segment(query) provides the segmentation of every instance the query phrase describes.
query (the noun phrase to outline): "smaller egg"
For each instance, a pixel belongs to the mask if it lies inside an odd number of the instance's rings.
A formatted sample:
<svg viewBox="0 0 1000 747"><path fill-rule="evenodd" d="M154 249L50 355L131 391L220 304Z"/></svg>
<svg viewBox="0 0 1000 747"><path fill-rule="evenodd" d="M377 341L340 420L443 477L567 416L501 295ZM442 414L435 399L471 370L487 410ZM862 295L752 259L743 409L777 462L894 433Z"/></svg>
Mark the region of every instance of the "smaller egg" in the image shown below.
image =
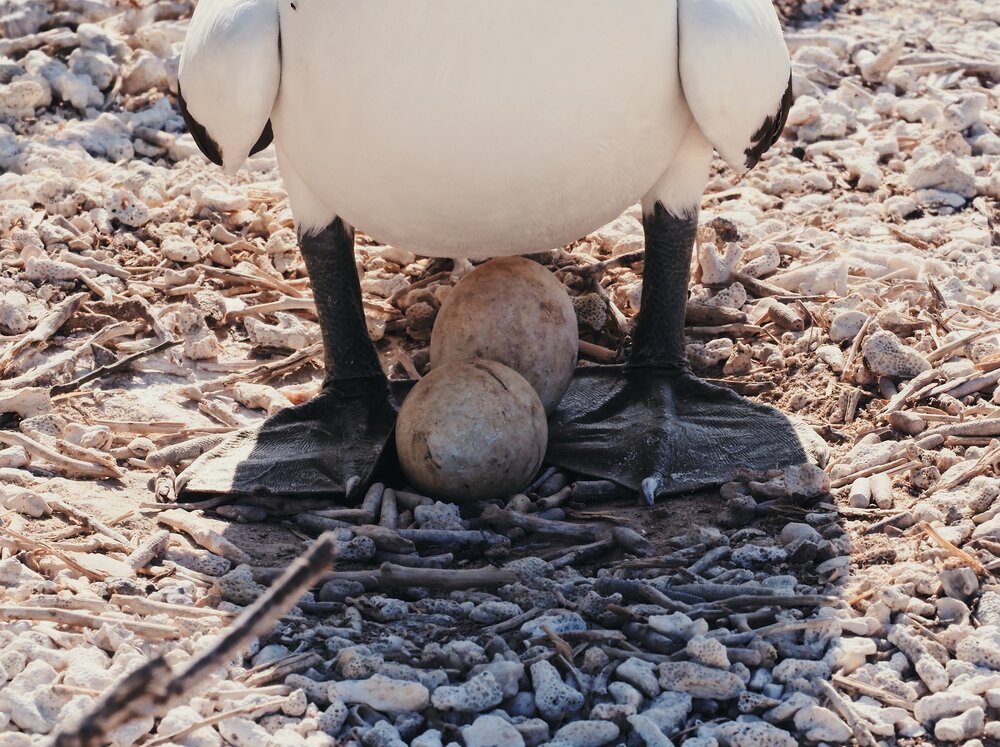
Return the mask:
<svg viewBox="0 0 1000 747"><path fill-rule="evenodd" d="M537 472L544 458L548 435L546 415L537 393L525 379L509 367L491 360L475 360L447 364L434 369L414 386L401 407L396 426L396 443L400 464L407 478L420 490L432 496L458 501L473 501L513 494L523 488Z"/></svg>
<svg viewBox="0 0 1000 747"><path fill-rule="evenodd" d="M431 336L430 355L432 368L460 360L487 359L499 362L515 370L529 382L539 394L546 412L553 412L569 385L575 368L578 350L578 327L573 304L561 283L545 267L523 257L511 256L492 260L478 267L457 284L441 306Z"/></svg>

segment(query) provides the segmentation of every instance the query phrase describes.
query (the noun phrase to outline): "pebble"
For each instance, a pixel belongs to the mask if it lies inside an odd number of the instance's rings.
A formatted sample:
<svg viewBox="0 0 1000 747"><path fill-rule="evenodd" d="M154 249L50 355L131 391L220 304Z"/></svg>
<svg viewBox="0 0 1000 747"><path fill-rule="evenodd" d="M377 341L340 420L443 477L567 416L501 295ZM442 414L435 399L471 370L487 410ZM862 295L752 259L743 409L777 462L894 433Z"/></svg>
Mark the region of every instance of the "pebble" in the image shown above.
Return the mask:
<svg viewBox="0 0 1000 747"><path fill-rule="evenodd" d="M960 715L948 718L944 718L937 722L934 728L935 737L944 741L962 741L983 735L985 724L985 713L983 708L977 706Z"/></svg>
<svg viewBox="0 0 1000 747"><path fill-rule="evenodd" d="M615 676L632 685L643 693L646 697L653 698L659 694L660 687L655 665L644 660L634 657L630 657L620 664L615 671Z"/></svg>
<svg viewBox="0 0 1000 747"><path fill-rule="evenodd" d="M796 728L805 734L806 739L819 742L845 743L850 739L851 733L850 727L832 711L820 706L811 706L800 710L795 715L794 720Z"/></svg>
<svg viewBox="0 0 1000 747"><path fill-rule="evenodd" d="M525 747L525 741L523 737L510 722L497 716L489 715L481 715L470 725L462 727L461 732L466 747ZM435 738L440 739L439 731ZM414 745L420 747L415 740ZM425 737L424 742L430 742Z"/></svg>

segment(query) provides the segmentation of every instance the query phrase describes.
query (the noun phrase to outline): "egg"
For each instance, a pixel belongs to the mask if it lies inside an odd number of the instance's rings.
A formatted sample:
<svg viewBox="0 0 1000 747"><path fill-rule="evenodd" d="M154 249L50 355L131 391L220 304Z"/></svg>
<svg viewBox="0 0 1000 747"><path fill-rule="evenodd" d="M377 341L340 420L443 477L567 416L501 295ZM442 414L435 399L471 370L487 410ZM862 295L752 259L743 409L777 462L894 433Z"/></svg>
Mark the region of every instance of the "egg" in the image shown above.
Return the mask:
<svg viewBox="0 0 1000 747"><path fill-rule="evenodd" d="M420 490L432 496L459 502L486 499L515 493L528 484L541 465L546 449L548 433L545 412L537 393L521 375L503 364L489 360L458 361L439 366L418 382L407 396L400 410L396 426L396 443L400 464L406 477Z"/></svg>
<svg viewBox="0 0 1000 747"><path fill-rule="evenodd" d="M538 394L548 415L553 411L568 387L575 367L578 350L578 329L573 304L561 283L544 267L523 257L515 256L494 259L478 267L459 282L441 305L431 336L430 361L432 369L456 361L475 359L493 360L512 368L528 381Z"/></svg>

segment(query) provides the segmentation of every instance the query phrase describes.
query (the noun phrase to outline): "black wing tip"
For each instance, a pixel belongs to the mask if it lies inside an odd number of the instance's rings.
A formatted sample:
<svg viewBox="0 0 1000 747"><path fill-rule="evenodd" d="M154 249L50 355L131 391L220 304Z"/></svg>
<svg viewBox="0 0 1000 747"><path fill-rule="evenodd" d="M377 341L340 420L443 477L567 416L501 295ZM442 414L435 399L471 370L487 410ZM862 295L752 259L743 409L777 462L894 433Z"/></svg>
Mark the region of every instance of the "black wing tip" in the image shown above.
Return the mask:
<svg viewBox="0 0 1000 747"><path fill-rule="evenodd" d="M201 151L209 161L218 166L223 166L223 157L221 149L217 143L208 133L205 127L198 122L191 114L178 84L178 97L181 113L189 131ZM268 120L260 136L250 151L250 155L254 155L268 147L273 142L273 132L271 121Z"/></svg>
<svg viewBox="0 0 1000 747"><path fill-rule="evenodd" d="M199 123L190 113L178 82L178 96L181 114L188 128L198 147L208 160L219 166L223 166L223 159L221 150L217 143L208 133L204 126Z"/></svg>
<svg viewBox="0 0 1000 747"><path fill-rule="evenodd" d="M774 115L769 115L758 130L752 137L752 146L745 151L746 158L745 165L750 170L757 165L765 153L776 143L782 132L787 121L789 111L793 102L792 74L790 73L787 87L783 95L778 109Z"/></svg>
<svg viewBox="0 0 1000 747"><path fill-rule="evenodd" d="M273 131L270 118L266 123L264 128L260 136L250 151L250 156L258 153L268 147L273 142Z"/></svg>

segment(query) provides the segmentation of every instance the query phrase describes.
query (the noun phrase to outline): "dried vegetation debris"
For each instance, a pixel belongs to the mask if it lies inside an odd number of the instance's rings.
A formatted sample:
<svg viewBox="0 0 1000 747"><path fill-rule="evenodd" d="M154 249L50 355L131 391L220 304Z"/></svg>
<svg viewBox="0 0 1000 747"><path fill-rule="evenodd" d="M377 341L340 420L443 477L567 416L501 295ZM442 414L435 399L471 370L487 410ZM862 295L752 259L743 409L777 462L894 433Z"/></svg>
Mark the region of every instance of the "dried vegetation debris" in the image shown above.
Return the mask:
<svg viewBox="0 0 1000 747"><path fill-rule="evenodd" d="M377 485L363 505L298 512L296 531L337 533L341 566L251 649L213 674L185 705L115 728L111 744L195 744L528 745L730 745L1000 739L1000 589L992 578L1000 564L1000 208L999 15L992 4L876 1L785 6L796 99L785 135L759 168L738 182L716 171L706 200L689 315L689 358L701 373L808 419L836 448L829 467L750 475L723 488L721 528L702 526L665 538L654 515L647 538L625 525L614 487L552 472L501 506L463 508ZM0 678L0 745L28 745L90 710L96 698L158 652L176 669L208 647L277 574L261 543L234 543L229 520L259 528L267 507L217 506L224 521L131 499L117 517L113 481L148 476L156 499L171 499L174 473L233 430L312 395L321 375L313 306L273 156L264 152L232 181L205 167L170 96L190 4L0 0ZM417 377L428 368L430 331L440 306L471 263L424 259L360 236L358 264L372 334L392 375ZM579 243L541 257L574 296L586 361L615 361L641 300L642 228L635 209Z"/></svg>

